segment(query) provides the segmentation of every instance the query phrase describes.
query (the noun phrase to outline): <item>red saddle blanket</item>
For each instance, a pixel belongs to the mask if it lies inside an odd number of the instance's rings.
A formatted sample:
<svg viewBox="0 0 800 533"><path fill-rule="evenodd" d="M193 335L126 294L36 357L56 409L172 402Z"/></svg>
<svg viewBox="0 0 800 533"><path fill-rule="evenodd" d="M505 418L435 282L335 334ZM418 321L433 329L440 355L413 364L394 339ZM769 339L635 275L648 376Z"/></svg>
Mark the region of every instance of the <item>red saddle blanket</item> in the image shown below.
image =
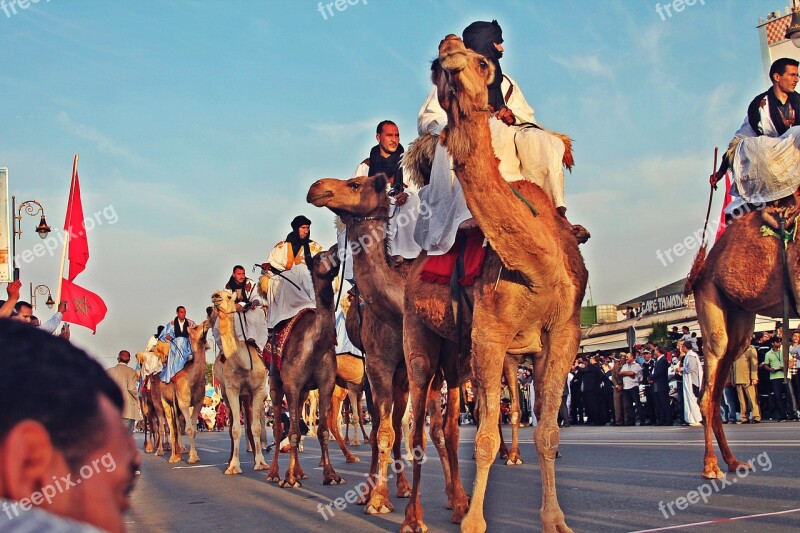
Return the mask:
<svg viewBox="0 0 800 533"><path fill-rule="evenodd" d="M277 370L280 371L283 351L285 345L288 341L294 326L299 319L307 313L315 313L315 309L307 308L301 311L287 322L284 326L280 328L266 345L262 352L262 356L265 366L269 369L274 358Z"/></svg>
<svg viewBox="0 0 800 533"><path fill-rule="evenodd" d="M466 243L464 261L464 276L458 280L462 286L472 286L476 279L481 273L486 249L483 245L484 241L484 235L478 227L465 230L459 230L455 243L445 255L428 256L426 262L420 275L420 279L427 282L445 285L449 285L455 267L459 252L459 243L461 238L466 238Z"/></svg>

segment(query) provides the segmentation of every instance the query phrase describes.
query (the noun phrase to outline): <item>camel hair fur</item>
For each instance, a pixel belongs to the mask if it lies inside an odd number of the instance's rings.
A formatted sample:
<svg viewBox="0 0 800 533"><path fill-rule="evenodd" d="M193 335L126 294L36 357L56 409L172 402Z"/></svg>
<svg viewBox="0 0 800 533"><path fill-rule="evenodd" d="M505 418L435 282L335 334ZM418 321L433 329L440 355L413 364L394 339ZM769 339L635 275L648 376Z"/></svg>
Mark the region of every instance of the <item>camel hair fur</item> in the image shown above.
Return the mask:
<svg viewBox="0 0 800 533"><path fill-rule="evenodd" d="M208 331L208 321L188 328L188 335L194 356L173 378L169 383L161 383L161 397L170 431L171 449L170 463L181 462L183 447L181 436L180 423L181 415L185 423L186 433L190 443L189 456L187 462L192 465L200 461L195 445L196 427L205 396L205 369L206 335Z"/></svg>
<svg viewBox="0 0 800 533"><path fill-rule="evenodd" d="M789 300L800 298L800 258L797 241L789 239L786 248L788 287L784 281L784 263L779 238L761 233L764 226L778 234L779 220L783 219L788 233L797 223L797 218L800 213L800 189L790 196L764 205L759 209L747 209L745 214L731 222L706 257L704 247L697 255L687 282L687 292L693 290L699 325L704 343L705 371L700 403L704 424L705 453L702 477L712 479L723 477L713 446L713 436L715 436L723 459L731 473L740 469L752 469L752 465L736 459L726 439L719 410L724 388L734 361L743 354L751 342L756 316L782 317L784 290ZM791 305L789 318L796 318L799 312ZM788 348L788 330L783 334L784 349ZM788 329L788 320L784 320L784 328Z"/></svg>
<svg viewBox="0 0 800 533"><path fill-rule="evenodd" d="M533 434L541 470L542 492L541 521L545 532L570 532L557 500L554 465L559 439L557 415L568 371L578 350L580 335L580 308L588 278L577 240L542 188L524 180L511 184L538 209L538 217L516 196L500 174L491 141L489 125L488 86L494 76L494 67L486 58L467 49L459 38L450 34L439 44L439 54L432 70L432 80L437 87L440 104L448 115L448 124L438 140L448 149L469 210L489 243L482 273L470 291L473 304L472 320L464 325L464 335L471 339L471 348L459 352L469 358L476 385L476 408L480 416L475 445L477 471L469 510L461 522L461 530L469 533L486 531L483 507L490 467L499 449L498 427L501 381L506 354L534 354L535 414L539 422ZM430 375L448 354L442 351L443 342L456 339L456 330L448 287L421 282L419 278L422 262L411 271L405 294L404 347L411 380L410 387L415 418L414 444L420 443L422 427L416 423L423 412ZM403 530L419 531L426 530L420 506L408 507ZM412 504L419 501L421 462L415 460Z"/></svg>
<svg viewBox="0 0 800 533"><path fill-rule="evenodd" d="M237 338L234 327L234 315L236 311L234 294L227 290L216 290L211 297L215 316L217 321L222 349L214 363L214 375L219 382L223 399L228 409L230 423L231 455L225 474L233 475L242 473L239 450L241 434L240 408L244 410L246 424L249 428L248 440L252 439L252 450L254 454L254 470L265 470L269 467L264 458L261 445L262 427L261 419L258 413L262 411L267 392L266 388L267 370L259 353L254 347Z"/></svg>
<svg viewBox="0 0 800 533"><path fill-rule="evenodd" d="M334 309L335 301L332 285L339 269L336 244L330 250L315 255L308 266L311 273L316 305L314 312L305 313L297 319L283 349L282 360L279 374L270 378L270 392L274 413L273 429L276 443L280 442L283 430L281 420L284 396L288 407L290 419L288 435L290 447L290 459L284 480L279 477L279 446L276 444L274 459L267 475L268 481L279 483L281 487L301 487L301 480L307 477L300 466L298 451L301 438L300 426L301 410L309 391L319 389L319 423L317 434L320 446L324 485L341 484L345 482L335 471L329 457L328 442L330 435L328 425L328 414L336 378L337 366L335 351L336 339ZM262 292L269 281L263 275L259 285Z"/></svg>
<svg viewBox="0 0 800 533"><path fill-rule="evenodd" d="M348 256L352 254L354 276L363 304L360 332L347 328L352 342L366 354L366 371L372 391L374 413L370 441L372 450L369 493L358 500L358 504L365 503L365 514L381 514L393 511L388 488L388 469L393 456L395 462L402 458L402 425L408 399L408 378L402 341L403 317L403 299L407 276L415 261L394 262L387 252L387 229L389 214L389 199L386 189L387 180L383 173L368 177L362 176L347 180L324 178L311 185L306 200L317 207L326 207L339 216L346 228ZM448 509L453 507L451 475L437 387L432 390L430 405L430 434L444 471ZM412 492L404 471L396 472L398 498L408 498ZM455 502L459 509L468 505L464 494Z"/></svg>

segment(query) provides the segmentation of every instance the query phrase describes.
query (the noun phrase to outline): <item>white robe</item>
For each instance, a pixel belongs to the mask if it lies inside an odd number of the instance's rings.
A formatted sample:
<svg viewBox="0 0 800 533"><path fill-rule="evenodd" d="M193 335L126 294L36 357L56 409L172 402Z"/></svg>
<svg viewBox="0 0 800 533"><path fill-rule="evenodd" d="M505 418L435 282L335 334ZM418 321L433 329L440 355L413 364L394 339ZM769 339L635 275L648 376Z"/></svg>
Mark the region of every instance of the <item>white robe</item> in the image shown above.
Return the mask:
<svg viewBox="0 0 800 533"><path fill-rule="evenodd" d="M686 422L690 424L702 422L702 417L698 402L693 390L692 385L702 389L703 373L703 368L698 356L695 352L689 351L684 358L683 363L683 381L684 403L684 413Z"/></svg>
<svg viewBox="0 0 800 533"><path fill-rule="evenodd" d="M557 207L564 206L564 193L563 158L565 147L560 139L540 129L521 124L535 124L533 112L516 84L505 75L501 88L504 94L514 87L506 103L516 116L516 124L510 127L492 116L489 120L493 148L499 160L499 170L504 179L509 182L525 179L542 187ZM430 183L419 191L420 201L432 215L418 221L414 235L416 242L431 255L440 255L448 252L454 243L458 225L472 217L466 205L461 186L452 169L452 160L444 147L437 143L432 166ZM418 115L418 132L439 135L447 123L447 116L439 104L437 90L434 85Z"/></svg>
<svg viewBox="0 0 800 533"><path fill-rule="evenodd" d="M248 300L257 306L253 309L247 309L242 312L237 312L234 316L234 328L238 340L246 341L248 339L254 339L258 347L263 349L268 340L267 311L261 304L257 290L257 283L250 278L246 278L245 282L250 284L250 289L247 295ZM215 340L218 334L219 333L215 333ZM218 326L215 324L215 328L218 330Z"/></svg>
<svg viewBox="0 0 800 533"><path fill-rule="evenodd" d="M267 328L274 328L279 322L293 317L303 309L310 308L315 308L315 300L311 274L305 264L293 264L290 269L286 270L290 245L289 243L282 241L272 250L267 262L275 268L282 271L280 276L269 273L270 277L268 289L268 301ZM309 247L313 256L322 251L322 247L312 240Z"/></svg>
<svg viewBox="0 0 800 533"><path fill-rule="evenodd" d="M341 354L348 353L359 357L363 357L363 353L352 343L347 334L346 327L346 319L344 311L339 310L336 315L336 333L337 337L336 354Z"/></svg>
<svg viewBox="0 0 800 533"><path fill-rule="evenodd" d="M745 203L762 204L783 198L794 193L800 185L800 127L796 126L791 127L780 137L771 119L769 99L765 98L766 104L759 108L759 125L763 135L758 136L751 126L747 116L734 137L741 140L734 151L734 159L731 163L732 183L730 192L732 199L724 211L730 215Z"/></svg>

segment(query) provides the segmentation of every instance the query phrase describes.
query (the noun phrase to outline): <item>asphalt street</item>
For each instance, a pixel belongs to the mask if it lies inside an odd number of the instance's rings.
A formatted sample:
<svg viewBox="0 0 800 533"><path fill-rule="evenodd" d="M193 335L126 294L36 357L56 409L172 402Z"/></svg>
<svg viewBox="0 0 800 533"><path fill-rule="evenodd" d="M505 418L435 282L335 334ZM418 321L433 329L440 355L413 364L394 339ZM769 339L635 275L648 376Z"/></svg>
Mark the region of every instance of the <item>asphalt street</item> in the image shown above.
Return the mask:
<svg viewBox="0 0 800 533"><path fill-rule="evenodd" d="M729 472L726 483L701 479L703 451L702 428L678 427L573 427L561 430L561 458L557 459L557 483L559 500L569 525L577 532L626 532L652 530L715 532L781 532L797 530L800 519L800 423L763 423L759 425L725 425L726 433L733 450L739 460L754 460L755 470L742 476ZM229 452L228 433L199 433L198 441L201 465L169 464L166 457L145 456L126 523L131 532L221 530L317 531L333 526L336 531L399 531L407 501L395 497L394 485L390 485L394 512L378 516L363 515L363 507L353 504L325 519L319 509L350 492L355 484L363 481L369 467L369 446L350 448L362 462L348 465L336 445L331 446L331 458L337 472L348 481L345 485L323 487L319 459L319 446L315 437L306 438L301 463L309 477L300 488L284 489L266 481L266 472L252 471L252 455L242 455L243 475L223 475ZM508 467L498 459L491 471L485 511L489 531L539 530L540 474L530 428L521 429L521 451L526 464ZM422 499L429 531L458 531L458 526L450 523L450 511L444 508L444 481L435 449L429 445L426 451L430 460L423 467ZM460 463L465 486L469 494L475 473L471 450L476 428L467 424L461 430ZM281 453L281 475L285 474L288 456ZM139 445L143 436L136 434Z"/></svg>

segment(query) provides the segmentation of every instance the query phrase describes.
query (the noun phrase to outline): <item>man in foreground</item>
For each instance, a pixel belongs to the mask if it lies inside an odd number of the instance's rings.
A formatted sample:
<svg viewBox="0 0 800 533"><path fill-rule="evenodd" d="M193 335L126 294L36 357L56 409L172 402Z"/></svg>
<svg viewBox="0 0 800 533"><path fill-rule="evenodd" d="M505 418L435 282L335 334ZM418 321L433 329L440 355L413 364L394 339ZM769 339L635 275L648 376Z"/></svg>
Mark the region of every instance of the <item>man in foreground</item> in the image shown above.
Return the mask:
<svg viewBox="0 0 800 533"><path fill-rule="evenodd" d="M85 532L102 530L116 533L125 531L123 515L130 505L129 498L140 459L134 443L121 419L122 394L100 365L85 353L68 342L18 322L0 320L0 405L4 406L0 413L0 531L36 531Z"/></svg>

